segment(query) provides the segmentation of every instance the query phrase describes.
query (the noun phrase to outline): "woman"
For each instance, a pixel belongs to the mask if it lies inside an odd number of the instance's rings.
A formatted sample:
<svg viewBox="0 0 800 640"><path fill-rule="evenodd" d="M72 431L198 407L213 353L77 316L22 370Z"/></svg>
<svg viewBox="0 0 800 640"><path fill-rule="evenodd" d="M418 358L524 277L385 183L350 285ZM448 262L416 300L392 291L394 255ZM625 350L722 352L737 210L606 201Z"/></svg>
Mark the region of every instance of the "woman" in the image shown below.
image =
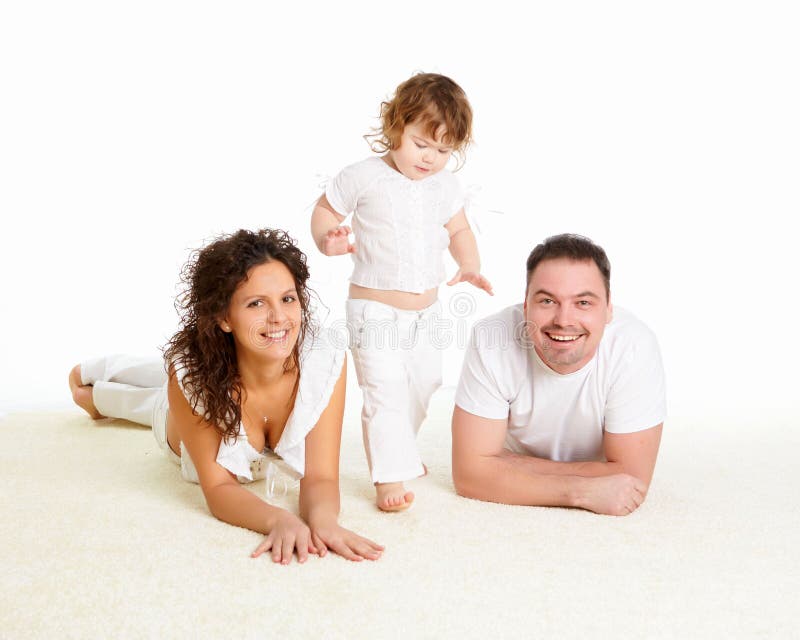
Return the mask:
<svg viewBox="0 0 800 640"><path fill-rule="evenodd" d="M165 352L168 377L162 363L120 356L88 361L73 368L69 380L75 402L95 419L107 416L127 419L152 426L157 441L171 459L180 464L184 478L200 483L211 513L220 520L267 535L251 556L257 557L269 550L273 561L288 564L295 552L302 564L311 552L323 557L329 549L350 560L379 559L383 547L339 526L338 464L346 382L345 354L314 334L310 316L306 257L283 231L264 229L257 232L242 230L221 238L195 253L184 269L185 294L175 303L182 315L182 328L171 338ZM275 469L272 460L300 481L299 516L267 503L240 485Z"/></svg>

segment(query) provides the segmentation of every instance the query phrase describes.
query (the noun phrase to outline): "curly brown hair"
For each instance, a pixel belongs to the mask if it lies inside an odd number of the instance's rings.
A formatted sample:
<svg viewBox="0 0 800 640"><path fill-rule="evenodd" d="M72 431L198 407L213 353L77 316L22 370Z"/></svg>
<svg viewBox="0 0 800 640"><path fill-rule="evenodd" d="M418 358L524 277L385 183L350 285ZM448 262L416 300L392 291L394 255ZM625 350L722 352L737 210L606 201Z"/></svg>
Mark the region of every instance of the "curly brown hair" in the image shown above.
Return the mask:
<svg viewBox="0 0 800 640"><path fill-rule="evenodd" d="M309 273L305 255L285 231L265 228L257 231L240 230L233 233L219 236L206 246L193 252L180 274L184 290L174 301L182 326L168 342L164 350L164 360L182 374L184 391L194 413L213 425L223 438L232 439L238 435L241 415L242 386L233 336L219 328L219 320L226 314L235 290L247 277L252 268L271 261L279 261L287 267L293 277L301 308L301 324L297 341L291 355L284 364L285 371L296 369L295 393L299 382L300 352L307 333L314 333L311 321L310 294L307 284Z"/></svg>
<svg viewBox="0 0 800 640"><path fill-rule="evenodd" d="M463 165L465 150L472 140L472 109L463 89L451 79L443 75L431 73L419 73L400 84L392 98L381 103L380 119L381 127L364 137L369 143L372 150L377 153L384 153L399 147L401 136L407 124L417 121L424 126L427 133L434 139L439 128L444 126L445 132L443 142L452 146L458 162L458 168Z"/></svg>

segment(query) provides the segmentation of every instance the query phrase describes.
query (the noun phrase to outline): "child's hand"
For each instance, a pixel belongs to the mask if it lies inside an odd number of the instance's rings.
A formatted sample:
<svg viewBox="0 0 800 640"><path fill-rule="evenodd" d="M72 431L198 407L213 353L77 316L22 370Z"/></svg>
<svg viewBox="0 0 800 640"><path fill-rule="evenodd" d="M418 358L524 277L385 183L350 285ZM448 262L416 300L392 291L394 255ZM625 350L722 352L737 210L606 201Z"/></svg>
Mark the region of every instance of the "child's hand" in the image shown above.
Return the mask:
<svg viewBox="0 0 800 640"><path fill-rule="evenodd" d="M334 523L328 525L312 526L312 541L318 550L320 558L324 556L329 548L336 553L346 559L356 561L360 561L364 559L376 560L381 557L384 547Z"/></svg>
<svg viewBox="0 0 800 640"><path fill-rule="evenodd" d="M269 534L250 556L254 558L259 556L268 550L272 550L271 554L273 562L284 564L289 564L296 549L299 563L304 563L307 559L309 553L318 554L318 549L311 541L311 532L308 526L301 519L285 510L281 511L272 524Z"/></svg>
<svg viewBox="0 0 800 640"><path fill-rule="evenodd" d="M447 286L452 286L460 282L468 282L476 287L485 291L490 295L494 295L492 286L488 280L478 272L459 269L453 278L447 282Z"/></svg>
<svg viewBox="0 0 800 640"><path fill-rule="evenodd" d="M349 253L354 253L356 249L355 245L350 243L348 237L351 232L350 227L342 225L328 231L322 242L322 253L329 256L342 255Z"/></svg>

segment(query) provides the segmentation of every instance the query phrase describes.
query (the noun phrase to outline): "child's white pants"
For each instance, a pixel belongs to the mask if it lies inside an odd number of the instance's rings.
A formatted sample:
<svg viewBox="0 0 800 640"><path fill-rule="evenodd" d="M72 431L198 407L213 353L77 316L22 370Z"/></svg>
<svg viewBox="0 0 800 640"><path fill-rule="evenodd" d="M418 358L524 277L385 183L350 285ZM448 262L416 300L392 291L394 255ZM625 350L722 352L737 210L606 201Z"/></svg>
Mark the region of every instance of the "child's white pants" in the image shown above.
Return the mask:
<svg viewBox="0 0 800 640"><path fill-rule="evenodd" d="M348 299L347 304L347 319L354 365L363 396L362 425L365 449L373 483L382 483L403 481L425 474L416 443L416 435L426 415L431 396L442 383L442 345L436 341L441 332L440 319L441 304L437 302L422 311L402 310L382 303L359 299Z"/></svg>

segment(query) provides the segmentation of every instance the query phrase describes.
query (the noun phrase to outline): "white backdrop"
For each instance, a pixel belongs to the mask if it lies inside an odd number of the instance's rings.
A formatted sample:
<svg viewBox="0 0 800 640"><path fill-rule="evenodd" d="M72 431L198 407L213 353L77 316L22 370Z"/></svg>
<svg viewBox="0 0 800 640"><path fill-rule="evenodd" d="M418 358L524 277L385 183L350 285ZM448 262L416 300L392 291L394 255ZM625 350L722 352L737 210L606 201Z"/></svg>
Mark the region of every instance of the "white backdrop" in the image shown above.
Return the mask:
<svg viewBox="0 0 800 640"><path fill-rule="evenodd" d="M172 303L179 268L193 248L219 232L266 226L287 228L309 254L315 289L330 309L329 320L342 316L350 260L318 256L309 234L310 209L324 177L369 153L362 136L374 123L380 101L417 69L449 74L466 90L475 110L475 143L459 176L471 190L485 272L495 285L496 297L479 296L464 324L523 298L525 257L546 235L571 230L591 237L605 247L612 261L612 298L647 321L659 336L668 372L671 414L797 413L798 317L795 219L799 211L800 143L800 24L789 2L614 2L526 3L525 11L507 2L299 3L228 2L46 3L4 3L0 12L0 175L2 306L0 411L68 407L66 372L82 358L106 352L155 352L177 325ZM455 384L461 360L457 343L446 354L446 383Z"/></svg>

